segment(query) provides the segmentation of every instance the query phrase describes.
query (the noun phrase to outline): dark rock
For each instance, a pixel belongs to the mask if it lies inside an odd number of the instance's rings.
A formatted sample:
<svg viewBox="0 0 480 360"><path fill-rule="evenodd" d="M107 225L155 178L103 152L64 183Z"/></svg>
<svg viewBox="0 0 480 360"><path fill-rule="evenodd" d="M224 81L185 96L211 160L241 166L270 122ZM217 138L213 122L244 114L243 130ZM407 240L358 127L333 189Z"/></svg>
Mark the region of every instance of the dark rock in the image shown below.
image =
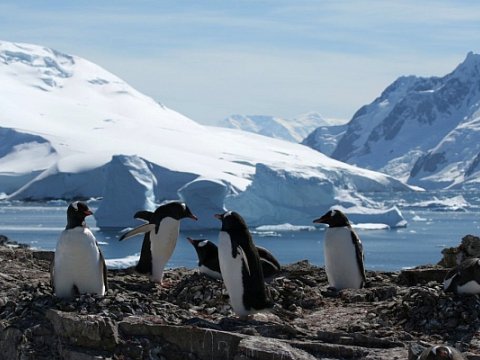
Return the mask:
<svg viewBox="0 0 480 360"><path fill-rule="evenodd" d="M96 315L80 315L54 310L48 310L45 317L50 320L57 335L65 340L68 344L89 348L107 350L113 350L119 342L116 328L112 323L111 319Z"/></svg>
<svg viewBox="0 0 480 360"><path fill-rule="evenodd" d="M316 357L301 349L295 348L288 344L279 340L260 337L247 337L238 344L237 354L234 359L237 360L248 360L252 359L265 360L315 360Z"/></svg>
<svg viewBox="0 0 480 360"><path fill-rule="evenodd" d="M433 281L434 282L442 283L449 269L439 268L418 268L412 269L402 270L398 278L398 284L406 286L412 286L422 284L426 284Z"/></svg>

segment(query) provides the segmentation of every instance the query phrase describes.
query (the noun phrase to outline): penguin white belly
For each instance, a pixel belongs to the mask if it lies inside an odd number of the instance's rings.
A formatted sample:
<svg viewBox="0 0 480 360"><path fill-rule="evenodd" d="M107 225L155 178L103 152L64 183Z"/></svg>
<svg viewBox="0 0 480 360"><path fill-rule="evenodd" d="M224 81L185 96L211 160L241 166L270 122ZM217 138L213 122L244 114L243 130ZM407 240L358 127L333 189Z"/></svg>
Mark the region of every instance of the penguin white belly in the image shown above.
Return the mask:
<svg viewBox="0 0 480 360"><path fill-rule="evenodd" d="M215 279L222 280L222 276L220 272L215 271L209 268L204 265L200 265L199 268L200 273L202 273L210 277Z"/></svg>
<svg viewBox="0 0 480 360"><path fill-rule="evenodd" d="M73 286L77 287L80 293L92 293L104 295L105 289L101 259L95 240L95 238L88 228L78 227L63 231L57 244L54 263L54 280L55 294L59 297L71 297Z"/></svg>
<svg viewBox="0 0 480 360"><path fill-rule="evenodd" d="M473 280L470 281L461 286L457 286L456 292L459 294L480 294L480 285L477 281Z"/></svg>
<svg viewBox="0 0 480 360"><path fill-rule="evenodd" d="M240 316L246 316L253 312L246 309L243 302L244 288L242 271L243 263L243 259L239 252L236 257L232 257L232 245L230 237L228 233L220 230L218 249L220 268L224 283L230 298L230 303L235 313Z"/></svg>
<svg viewBox="0 0 480 360"><path fill-rule="evenodd" d="M350 230L346 227L336 227L326 229L324 244L325 268L330 286L338 290L348 288L352 288L356 289L360 288L363 280L357 262L356 251L351 236Z"/></svg>
<svg viewBox="0 0 480 360"><path fill-rule="evenodd" d="M167 217L160 222L158 233L154 231L150 232L152 263L152 274L151 279L156 282L160 282L162 281L164 269L167 263L174 251L179 234L179 230L180 224L179 220Z"/></svg>

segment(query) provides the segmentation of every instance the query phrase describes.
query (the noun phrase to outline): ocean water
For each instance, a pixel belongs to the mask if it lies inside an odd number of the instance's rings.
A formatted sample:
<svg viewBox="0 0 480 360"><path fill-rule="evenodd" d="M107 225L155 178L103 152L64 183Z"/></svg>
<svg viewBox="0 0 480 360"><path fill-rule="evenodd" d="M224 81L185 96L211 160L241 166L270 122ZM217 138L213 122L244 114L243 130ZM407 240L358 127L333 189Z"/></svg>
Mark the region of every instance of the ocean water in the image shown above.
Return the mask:
<svg viewBox="0 0 480 360"><path fill-rule="evenodd" d="M462 237L468 234L480 235L480 195L474 192L464 193L441 192L443 193L425 193L410 195L409 199L399 198L405 194L378 194L376 199L386 205L396 204L401 210L408 223L406 228L372 230L356 229L364 245L366 268L372 270L397 270L418 265L438 262L441 258L441 250L446 247L457 246L460 242ZM54 250L59 234L65 227L67 202L61 201L38 203L10 202L2 201L0 205L0 233L16 241L39 249ZM268 248L283 265L305 259L318 266L324 265L323 254L323 240L325 232L323 228L281 228L261 230L251 229L255 244ZM123 267L135 264L140 251L143 237L139 236L120 242L118 240L122 229L104 231L96 227L94 217L87 217L87 224L93 231L103 251L110 267ZM181 232L175 251L167 266L195 268L197 260L196 253L185 237L208 239L216 243L218 237L218 230ZM312 220L317 217L323 214L312 214ZM98 203L89 205L94 209Z"/></svg>

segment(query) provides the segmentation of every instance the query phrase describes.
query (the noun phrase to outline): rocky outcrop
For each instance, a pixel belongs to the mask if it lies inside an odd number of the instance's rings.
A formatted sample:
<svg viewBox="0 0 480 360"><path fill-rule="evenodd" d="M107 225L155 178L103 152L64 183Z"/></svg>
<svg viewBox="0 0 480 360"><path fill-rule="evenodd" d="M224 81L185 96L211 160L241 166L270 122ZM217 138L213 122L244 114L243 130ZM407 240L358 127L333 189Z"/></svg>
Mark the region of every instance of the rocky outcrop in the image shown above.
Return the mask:
<svg viewBox="0 0 480 360"><path fill-rule="evenodd" d="M423 272L421 276L407 275L411 285L405 282L406 275L399 273L367 272L367 285L365 289L334 292L329 290L324 270L305 261L289 265L266 286L276 304L271 312L257 314L249 320L240 320L234 316L221 281L210 279L194 271L181 268L168 271L165 276L173 286L162 288L129 269L108 271L110 289L104 297L88 295L68 300L54 298L49 282L49 267L53 254L14 246L5 240L0 251L0 359L73 359L77 360L110 359L230 359L234 360L275 359L412 359L431 344L445 343L456 347L471 359L478 359L475 354L480 352L480 299L476 296L463 297L444 293L437 277L428 276L430 266L409 271Z"/></svg>

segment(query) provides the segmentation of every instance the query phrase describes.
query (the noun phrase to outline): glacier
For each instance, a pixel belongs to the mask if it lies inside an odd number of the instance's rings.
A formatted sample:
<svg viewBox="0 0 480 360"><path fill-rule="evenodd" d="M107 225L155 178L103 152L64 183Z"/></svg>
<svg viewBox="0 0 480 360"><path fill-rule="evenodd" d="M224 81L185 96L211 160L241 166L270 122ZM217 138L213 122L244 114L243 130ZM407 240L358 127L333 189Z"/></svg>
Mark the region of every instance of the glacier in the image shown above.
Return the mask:
<svg viewBox="0 0 480 360"><path fill-rule="evenodd" d="M183 226L202 228L219 227L212 214L228 209L240 212L251 226L276 224L311 225L311 220L334 206L342 206L354 216L358 213L366 214L362 221L373 223L384 221L390 226L397 226L402 220L390 215L395 211L371 200L367 194L372 192L415 191L412 187L390 176L342 163L303 145L236 130L202 125L142 94L114 75L85 59L40 46L0 41L0 109L0 195L10 200L27 200L101 198L95 217L98 227L126 227L138 225L132 214L139 210L152 210L164 201L185 200L201 221Z"/></svg>

